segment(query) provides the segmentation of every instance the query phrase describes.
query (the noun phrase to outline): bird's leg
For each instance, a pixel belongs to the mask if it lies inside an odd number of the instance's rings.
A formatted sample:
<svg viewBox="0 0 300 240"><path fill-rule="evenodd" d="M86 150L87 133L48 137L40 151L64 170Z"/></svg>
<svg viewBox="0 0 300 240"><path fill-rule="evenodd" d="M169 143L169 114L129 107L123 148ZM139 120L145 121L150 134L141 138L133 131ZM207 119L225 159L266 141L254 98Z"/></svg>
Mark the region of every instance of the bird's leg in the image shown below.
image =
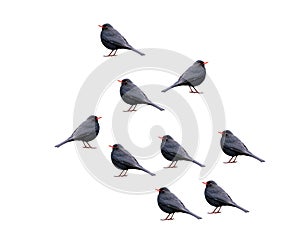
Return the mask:
<svg viewBox="0 0 300 240"><path fill-rule="evenodd" d="M88 148L85 143L86 142L82 141L84 145L83 148Z"/></svg>
<svg viewBox="0 0 300 240"><path fill-rule="evenodd" d="M172 214L170 213L169 213L166 218L160 220L162 221L169 220L168 217Z"/></svg>
<svg viewBox="0 0 300 240"><path fill-rule="evenodd" d="M217 213L221 213L221 211L220 211L222 206L220 206L218 210L219 211L214 212Z"/></svg>
<svg viewBox="0 0 300 240"><path fill-rule="evenodd" d="M165 220L173 220L174 218L173 218L174 213L169 213L165 219L161 219L161 221L165 221ZM171 215L171 216L170 215ZM170 216L170 217L169 217Z"/></svg>
<svg viewBox="0 0 300 240"><path fill-rule="evenodd" d="M126 177L127 176L127 172L128 170L129 169L125 170L125 173L120 177Z"/></svg>
<svg viewBox="0 0 300 240"><path fill-rule="evenodd" d="M111 57L113 55L111 55L113 51L114 51L116 50L112 50L108 55L104 55L104 57Z"/></svg>
<svg viewBox="0 0 300 240"><path fill-rule="evenodd" d="M113 50L115 51L114 54L110 55L112 56L116 56L116 53L118 49L115 49L117 50Z"/></svg>
<svg viewBox="0 0 300 240"><path fill-rule="evenodd" d="M86 142L88 146L88 148L92 149L96 149L96 147L92 147L88 142Z"/></svg>
<svg viewBox="0 0 300 240"><path fill-rule="evenodd" d="M172 214L169 218L168 220L174 220L173 216L174 214L173 212Z"/></svg>
<svg viewBox="0 0 300 240"><path fill-rule="evenodd" d="M120 174L116 176L113 177L122 177L122 173L126 170L122 170Z"/></svg>
<svg viewBox="0 0 300 240"><path fill-rule="evenodd" d="M124 112L132 112L131 109L134 105L131 105L129 109L127 110L122 111Z"/></svg>
<svg viewBox="0 0 300 240"><path fill-rule="evenodd" d="M137 103L131 111L138 111L134 109L137 107Z"/></svg>
<svg viewBox="0 0 300 240"><path fill-rule="evenodd" d="M175 163L172 168L177 168L176 164L177 164L178 161L175 161Z"/></svg>
<svg viewBox="0 0 300 240"><path fill-rule="evenodd" d="M203 94L203 92L200 92L194 86L189 86L190 89L190 93L198 93L198 94ZM192 88L194 88L192 89ZM194 90L193 90L194 89Z"/></svg>
<svg viewBox="0 0 300 240"><path fill-rule="evenodd" d="M172 161L170 165L166 167L163 168L173 168L175 167L171 165L175 162L175 166L177 161Z"/></svg>
<svg viewBox="0 0 300 240"><path fill-rule="evenodd" d="M216 211L219 207L216 207L212 212L208 212L208 214L211 214L222 213L220 212L221 206L219 210L219 211L216 212Z"/></svg>
<svg viewBox="0 0 300 240"><path fill-rule="evenodd" d="M231 163L237 163L236 159L237 157L236 155L234 159Z"/></svg>
<svg viewBox="0 0 300 240"><path fill-rule="evenodd" d="M236 163L237 161L236 160L237 156L234 156L230 158L228 162L224 162L225 164L232 163ZM233 161L231 160L234 159Z"/></svg>

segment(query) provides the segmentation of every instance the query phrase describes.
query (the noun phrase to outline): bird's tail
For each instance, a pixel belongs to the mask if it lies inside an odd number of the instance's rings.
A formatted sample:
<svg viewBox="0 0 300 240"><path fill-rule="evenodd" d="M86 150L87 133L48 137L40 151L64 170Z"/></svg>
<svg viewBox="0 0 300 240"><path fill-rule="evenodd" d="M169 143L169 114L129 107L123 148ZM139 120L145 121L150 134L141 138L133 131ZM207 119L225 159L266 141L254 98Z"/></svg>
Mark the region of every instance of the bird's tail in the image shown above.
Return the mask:
<svg viewBox="0 0 300 240"><path fill-rule="evenodd" d="M139 51L134 48L131 48L131 50L141 55L142 56L146 55L145 54Z"/></svg>
<svg viewBox="0 0 300 240"><path fill-rule="evenodd" d="M249 211L243 208L236 204L233 205L233 206L245 212L246 213L250 212Z"/></svg>
<svg viewBox="0 0 300 240"><path fill-rule="evenodd" d="M155 104L150 102L150 103L147 104L150 105L154 107L155 107L161 111L162 111L166 110L162 108Z"/></svg>
<svg viewBox="0 0 300 240"><path fill-rule="evenodd" d="M141 166L139 166L139 169L147 173L152 176L153 176L157 175L149 171Z"/></svg>
<svg viewBox="0 0 300 240"><path fill-rule="evenodd" d="M206 166L194 160L192 160L190 161L200 166L200 167L204 167Z"/></svg>
<svg viewBox="0 0 300 240"><path fill-rule="evenodd" d="M252 157L256 159L261 162L265 162L266 161L256 156L250 152L249 152L248 156Z"/></svg>
<svg viewBox="0 0 300 240"><path fill-rule="evenodd" d="M195 214L188 210L184 213L186 213L189 214L193 216L198 219L202 219L203 218Z"/></svg>
<svg viewBox="0 0 300 240"><path fill-rule="evenodd" d="M177 85L172 84L174 85L172 85L169 87L161 91L162 92L166 92L176 86Z"/></svg>
<svg viewBox="0 0 300 240"><path fill-rule="evenodd" d="M55 145L56 148L58 148L66 143L74 141L74 139L68 139L64 141L59 144Z"/></svg>

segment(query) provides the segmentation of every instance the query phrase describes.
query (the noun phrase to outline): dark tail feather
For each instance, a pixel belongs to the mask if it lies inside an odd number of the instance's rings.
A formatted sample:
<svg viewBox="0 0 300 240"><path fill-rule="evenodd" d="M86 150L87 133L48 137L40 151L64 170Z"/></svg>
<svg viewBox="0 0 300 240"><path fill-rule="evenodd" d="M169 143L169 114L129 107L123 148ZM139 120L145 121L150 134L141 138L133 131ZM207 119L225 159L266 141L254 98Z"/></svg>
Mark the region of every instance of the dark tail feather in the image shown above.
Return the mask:
<svg viewBox="0 0 300 240"><path fill-rule="evenodd" d="M146 55L145 54L133 48L131 48L131 50L141 55L142 56Z"/></svg>
<svg viewBox="0 0 300 240"><path fill-rule="evenodd" d="M172 84L174 85L172 85L169 87L161 91L162 92L166 92L176 86L177 85Z"/></svg>
<svg viewBox="0 0 300 240"><path fill-rule="evenodd" d="M246 213L250 212L249 211L241 207L236 204L234 205L233 206L245 212Z"/></svg>
<svg viewBox="0 0 300 240"><path fill-rule="evenodd" d="M200 166L200 167L204 167L206 166L194 160L190 161Z"/></svg>
<svg viewBox="0 0 300 240"><path fill-rule="evenodd" d="M247 155L256 159L261 162L265 162L266 161L256 156L250 152L249 151L249 155Z"/></svg>
<svg viewBox="0 0 300 240"><path fill-rule="evenodd" d="M184 212L193 216L198 219L203 219L201 217L193 213L188 210L186 212Z"/></svg>
<svg viewBox="0 0 300 240"><path fill-rule="evenodd" d="M155 107L161 111L162 111L166 110L153 103L148 103L148 105L150 105L154 107Z"/></svg>
<svg viewBox="0 0 300 240"><path fill-rule="evenodd" d="M155 174L140 166L139 170L141 170L147 173L152 176L153 176L157 175Z"/></svg>
<svg viewBox="0 0 300 240"><path fill-rule="evenodd" d="M74 141L73 139L68 139L59 144L55 145L56 148L58 148L66 143Z"/></svg>

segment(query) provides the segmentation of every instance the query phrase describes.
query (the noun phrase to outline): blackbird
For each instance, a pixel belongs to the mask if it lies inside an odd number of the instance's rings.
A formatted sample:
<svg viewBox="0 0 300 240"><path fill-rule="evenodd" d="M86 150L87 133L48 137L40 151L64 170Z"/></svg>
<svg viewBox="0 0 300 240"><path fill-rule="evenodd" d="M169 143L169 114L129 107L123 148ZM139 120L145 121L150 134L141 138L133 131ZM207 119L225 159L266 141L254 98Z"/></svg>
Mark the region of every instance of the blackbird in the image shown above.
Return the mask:
<svg viewBox="0 0 300 240"><path fill-rule="evenodd" d="M161 148L161 152L164 157L168 160L172 162L171 163L168 167L165 168L175 168L178 161L181 160L189 161L194 163L200 166L200 167L204 167L206 166L196 161L190 156L189 155L184 148L169 135L167 135L158 138L162 139Z"/></svg>
<svg viewBox="0 0 300 240"><path fill-rule="evenodd" d="M238 162L236 160L237 156L242 155L244 155L252 157L260 161L260 162L264 162L266 161L256 156L250 152L240 139L235 136L231 131L227 130L226 130L222 132L218 132L223 135L222 136L220 141L221 147L224 153L232 157L230 159L228 162L223 162L226 163L234 163Z"/></svg>
<svg viewBox="0 0 300 240"><path fill-rule="evenodd" d="M89 142L96 138L99 132L100 128L98 121L98 120L103 117L99 117L92 115L85 120L85 121L81 123L75 131L74 131L70 137L61 143L55 146L57 148L61 146L66 143L74 141L82 141L84 145L83 147L86 148L95 148L90 145Z"/></svg>
<svg viewBox="0 0 300 240"><path fill-rule="evenodd" d="M122 98L124 102L131 105L129 109L123 112L129 112L136 111L135 109L138 103L139 104L145 104L150 105L160 110L161 111L165 110L164 109L155 104L151 102L142 90L138 87L129 79L125 79L121 80L117 80L121 83L120 92L121 98ZM135 107L132 109L133 105Z"/></svg>
<svg viewBox="0 0 300 240"><path fill-rule="evenodd" d="M130 45L127 41L117 30L113 28L110 24L107 23L103 25L97 25L102 28L102 30L100 36L101 41L103 45L107 48L111 50L111 52L107 55L105 57L115 56L118 49L126 49L131 50L141 55L141 56L145 55L145 54L137 50ZM114 53L114 54L111 53L115 52Z"/></svg>
<svg viewBox="0 0 300 240"><path fill-rule="evenodd" d="M201 93L203 92L198 92L198 90L194 87L199 85L205 80L206 74L205 64L209 63L208 62L204 62L200 60L197 60L194 64L187 69L179 78L178 81L169 87L161 91L164 92L165 92L171 89L172 88L179 86L189 86L190 90L190 93Z"/></svg>
<svg viewBox="0 0 300 240"><path fill-rule="evenodd" d="M124 177L128 175L126 174L129 169L134 169L141 170L151 175L152 176L156 176L154 175L156 174L152 173L141 166L133 156L120 144L113 144L115 145L110 145L108 146L112 148L111 157L112 163L113 163L115 167L122 170L120 174L117 176L114 177Z"/></svg>
<svg viewBox="0 0 300 240"><path fill-rule="evenodd" d="M159 189L155 189L159 192L157 199L158 205L162 211L168 213L167 217L163 219L161 219L162 221L167 220L172 220L174 219L173 216L175 212L180 212L189 214L193 216L198 219L202 219L202 218L193 213L186 208L183 203L179 200L175 194L171 193L169 189L165 187L163 187Z"/></svg>
<svg viewBox="0 0 300 240"><path fill-rule="evenodd" d="M209 214L221 213L220 210L222 206L230 206L235 207L245 212L245 213L249 212L249 211L237 205L226 192L213 181L209 181L207 182L203 182L206 186L204 194L206 199L209 204L215 207L215 209L211 212Z"/></svg>

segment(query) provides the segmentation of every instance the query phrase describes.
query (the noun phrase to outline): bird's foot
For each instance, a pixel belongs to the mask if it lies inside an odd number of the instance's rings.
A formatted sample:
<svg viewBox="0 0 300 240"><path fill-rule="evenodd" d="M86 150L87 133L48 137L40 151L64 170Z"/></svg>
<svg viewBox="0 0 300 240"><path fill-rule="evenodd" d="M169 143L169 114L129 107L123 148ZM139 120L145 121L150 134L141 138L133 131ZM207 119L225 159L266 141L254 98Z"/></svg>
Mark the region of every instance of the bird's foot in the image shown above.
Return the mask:
<svg viewBox="0 0 300 240"><path fill-rule="evenodd" d="M118 56L116 54L112 55L108 54L109 55L103 55L103 57L111 57Z"/></svg>
<svg viewBox="0 0 300 240"><path fill-rule="evenodd" d="M162 221L170 220L174 220L173 216L172 218L159 219Z"/></svg>
<svg viewBox="0 0 300 240"><path fill-rule="evenodd" d="M134 112L138 110L136 110L123 110L123 112Z"/></svg>
<svg viewBox="0 0 300 240"><path fill-rule="evenodd" d="M214 214L221 213L221 211L215 211L211 212L208 212L208 214Z"/></svg>
<svg viewBox="0 0 300 240"><path fill-rule="evenodd" d="M194 93L203 94L205 92L192 91L188 92L190 93Z"/></svg>
<svg viewBox="0 0 300 240"><path fill-rule="evenodd" d="M113 177L127 177L129 175L126 174L124 175L116 175Z"/></svg>
<svg viewBox="0 0 300 240"><path fill-rule="evenodd" d="M237 163L237 161L235 159L234 161L222 162L225 164L233 163Z"/></svg>

